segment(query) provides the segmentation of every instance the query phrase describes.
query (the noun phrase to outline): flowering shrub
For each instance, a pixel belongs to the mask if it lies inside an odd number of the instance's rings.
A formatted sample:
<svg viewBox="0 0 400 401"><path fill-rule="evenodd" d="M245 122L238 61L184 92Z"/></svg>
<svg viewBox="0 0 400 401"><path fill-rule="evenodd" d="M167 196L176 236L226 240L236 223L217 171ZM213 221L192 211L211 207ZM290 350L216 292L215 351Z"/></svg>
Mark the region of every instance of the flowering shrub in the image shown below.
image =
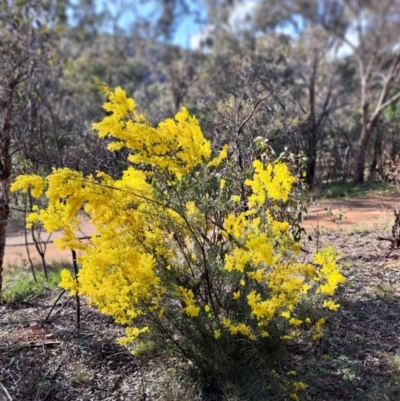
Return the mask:
<svg viewBox="0 0 400 401"><path fill-rule="evenodd" d="M331 298L338 284L345 280L338 270L333 248L321 249L310 262L301 262L300 243L291 234L289 222L276 219L277 211L287 204L295 179L285 162L254 160L251 176L239 185L229 158L229 144L212 158L210 143L204 137L196 119L184 108L173 118L153 127L136 111L134 101L128 98L121 88L112 91L107 91L109 100L103 107L110 114L94 126L100 136L115 139L108 147L113 151L124 147L130 150L129 160L132 164L117 180L101 172L85 177L81 173L67 169L58 169L46 178L35 176L19 176L12 186L12 191L25 190L32 185L32 194L38 198L43 192L48 200L48 207L34 211L29 217L29 222L41 222L48 231L62 230L64 235L58 241L58 247L81 250L79 280L72 278L68 271L63 271L61 287L85 295L102 313L110 315L119 323L126 325L126 337L120 342L136 344L136 351L150 338L162 340L166 346L189 359L205 374L217 377L232 373L241 364L256 360L268 360L268 352L273 352L279 343L305 337L320 338L324 320L305 315L300 305L312 296L317 300L315 306L335 310L339 307ZM89 243L78 240L75 235L81 221L79 212L83 208L96 232ZM235 192L241 185L247 188L248 197L243 200L243 193Z"/></svg>

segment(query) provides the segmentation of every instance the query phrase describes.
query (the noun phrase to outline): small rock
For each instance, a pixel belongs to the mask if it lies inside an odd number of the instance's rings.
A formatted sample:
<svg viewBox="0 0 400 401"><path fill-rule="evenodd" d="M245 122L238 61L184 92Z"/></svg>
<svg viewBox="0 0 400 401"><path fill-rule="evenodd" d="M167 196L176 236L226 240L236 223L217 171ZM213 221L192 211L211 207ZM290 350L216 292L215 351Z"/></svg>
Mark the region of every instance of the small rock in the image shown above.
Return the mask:
<svg viewBox="0 0 400 401"><path fill-rule="evenodd" d="M37 323L32 323L31 325L30 323L30 328L32 332L37 332L39 329L39 327Z"/></svg>

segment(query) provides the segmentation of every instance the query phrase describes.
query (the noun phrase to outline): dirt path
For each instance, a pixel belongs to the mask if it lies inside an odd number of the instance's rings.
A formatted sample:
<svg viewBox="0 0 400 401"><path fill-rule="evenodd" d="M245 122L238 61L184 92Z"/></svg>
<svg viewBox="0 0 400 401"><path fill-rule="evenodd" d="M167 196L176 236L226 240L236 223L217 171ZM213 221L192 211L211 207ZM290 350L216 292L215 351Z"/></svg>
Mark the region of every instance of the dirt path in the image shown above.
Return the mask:
<svg viewBox="0 0 400 401"><path fill-rule="evenodd" d="M21 245L25 240L23 235L16 235L7 238L7 241L5 255L5 260L6 266L15 266L28 265L28 253L25 245ZM67 250L58 250L54 243L48 243L46 249L46 261L50 263L55 260L61 261L59 260L71 261L71 251ZM40 257L34 245L29 245L29 252L32 259L34 263L40 263Z"/></svg>
<svg viewBox="0 0 400 401"><path fill-rule="evenodd" d="M27 248L25 244L24 231L16 231L18 232L13 232L7 236L6 242L5 259L5 266L29 266L29 261ZM51 236L42 234L42 238L47 240L49 237L49 241L46 246L46 262L51 264L54 261L62 262L63 261L71 263L72 259L72 255L70 250L59 250L53 241L61 237L61 232L54 232ZM28 237L29 249L29 253L30 257L34 263L41 263L41 259L35 247L31 234L29 233ZM76 233L77 236L82 237L90 235L93 230L87 222L83 222L81 226L81 231Z"/></svg>
<svg viewBox="0 0 400 401"><path fill-rule="evenodd" d="M305 217L304 222L304 226L307 231L321 230L334 231L342 230L353 231L368 229L389 230L394 222L393 215L393 209L400 209L400 196L388 195L381 196L371 196L361 199L345 199L325 201L310 207L308 213ZM10 266L15 265L28 265L28 259L23 232L19 232L8 235L5 257L5 263ZM55 260L60 261L64 260L70 262L72 253L68 250L59 251L53 243L48 243L46 253L46 260L50 263ZM30 244L29 248L31 257L36 263L40 263L40 258L34 246ZM83 226L83 232L77 235L87 234L91 232L90 228L87 224ZM60 233L54 233L50 239L53 240L60 237Z"/></svg>
<svg viewBox="0 0 400 401"><path fill-rule="evenodd" d="M363 198L344 199L334 200L326 200L309 208L309 211L304 220L304 226L306 230L322 229L331 230L359 230L370 229L390 230L394 222L394 209L400 209L400 195L384 195L380 196L376 195Z"/></svg>

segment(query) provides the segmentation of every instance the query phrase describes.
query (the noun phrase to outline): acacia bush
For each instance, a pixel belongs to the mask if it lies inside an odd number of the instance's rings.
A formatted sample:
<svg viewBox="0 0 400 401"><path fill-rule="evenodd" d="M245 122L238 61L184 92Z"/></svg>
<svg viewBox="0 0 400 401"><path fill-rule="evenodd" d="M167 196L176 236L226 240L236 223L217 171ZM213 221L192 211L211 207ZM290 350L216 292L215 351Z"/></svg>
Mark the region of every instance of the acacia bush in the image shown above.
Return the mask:
<svg viewBox="0 0 400 401"><path fill-rule="evenodd" d="M271 369L277 354L285 342L316 339L322 335L323 318L302 306L312 300L312 308L336 310L339 306L332 299L337 285L345 280L337 268L334 249L330 248L320 250L307 262L300 253L301 242L293 234L290 223L284 219L297 179L282 159L274 160L269 156L254 160L248 178L236 175L235 162L228 143L213 157L210 144L204 137L196 119L184 107L175 116L153 127L136 110L134 101L120 88L111 91L106 89L109 100L103 107L109 114L94 126L101 136L112 140L109 150L128 149L130 165L117 180L102 172L87 176L69 169L56 169L46 178L30 175L19 176L12 186L13 191L31 188L33 196L40 197L44 193L48 200L47 207L35 210L29 217L30 222L41 222L47 231L62 230L64 235L58 242L59 247L79 250L81 267L77 281L66 269L62 274L61 287L83 295L104 314L111 315L117 322L126 326L126 336L120 343L132 343L136 352L146 346L146 341L161 342L164 347L188 359L208 383L222 383L239 378L246 380L245 370ZM85 212L96 231L89 242L79 241L75 235L81 222L81 209ZM296 382L293 392L305 386Z"/></svg>

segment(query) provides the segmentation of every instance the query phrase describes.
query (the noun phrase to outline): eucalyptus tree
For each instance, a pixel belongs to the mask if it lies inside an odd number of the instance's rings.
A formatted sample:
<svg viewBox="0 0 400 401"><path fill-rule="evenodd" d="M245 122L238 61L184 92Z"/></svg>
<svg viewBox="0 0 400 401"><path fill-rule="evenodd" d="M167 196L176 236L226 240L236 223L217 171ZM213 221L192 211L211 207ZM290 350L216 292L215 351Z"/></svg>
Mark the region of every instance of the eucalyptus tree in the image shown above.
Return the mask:
<svg viewBox="0 0 400 401"><path fill-rule="evenodd" d="M49 36L49 27L44 25L45 11L38 2L19 2L7 1L0 4L0 51L2 62L2 68L0 72L0 183L1 187L0 200L0 295L2 288L2 275L6 235L6 230L10 213L10 183L13 171L13 157L17 151L29 152L32 145L32 137L41 135L41 121L38 115L38 108L35 93L38 81L37 77L42 66L49 62L54 54Z"/></svg>
<svg viewBox="0 0 400 401"><path fill-rule="evenodd" d="M0 4L0 50L2 65L0 72L0 181L1 185L0 202L0 292L3 288L2 275L6 234L11 209L10 182L17 174L34 172L39 173L50 172L53 167L60 167L71 164L75 167L80 154L77 145L85 145L80 131L76 134L76 122L69 118L68 100L61 88L69 54L67 49L61 46L66 43L66 31L67 27L66 14L67 1L55 0L44 3L40 1L17 1L9 0Z"/></svg>
<svg viewBox="0 0 400 401"><path fill-rule="evenodd" d="M357 69L355 80L358 84L359 102L356 109L359 113L360 123L360 131L356 147L353 179L354 183L362 183L364 179L366 160L366 150L372 134L380 119L384 110L400 98L400 46L398 33L400 29L400 0L392 0L369 1L361 0L262 0L258 6L256 14L256 25L270 29L278 27L300 32L311 25L317 25L321 27L336 41L335 50L332 54L338 60L345 60L356 63Z"/></svg>
<svg viewBox="0 0 400 401"><path fill-rule="evenodd" d="M296 38L291 38L285 51L282 55L285 61L285 65L290 69L292 77L285 89L290 95L289 100L295 103L296 116L300 119L302 127L299 137L302 149L308 159L306 181L309 187L313 187L317 166L317 159L321 142L325 139L327 132L326 127L333 112L346 106L349 102L347 94L354 88L345 76L347 65L334 59L331 54L327 53L327 49L332 48L332 39L319 26L311 26L304 29Z"/></svg>

